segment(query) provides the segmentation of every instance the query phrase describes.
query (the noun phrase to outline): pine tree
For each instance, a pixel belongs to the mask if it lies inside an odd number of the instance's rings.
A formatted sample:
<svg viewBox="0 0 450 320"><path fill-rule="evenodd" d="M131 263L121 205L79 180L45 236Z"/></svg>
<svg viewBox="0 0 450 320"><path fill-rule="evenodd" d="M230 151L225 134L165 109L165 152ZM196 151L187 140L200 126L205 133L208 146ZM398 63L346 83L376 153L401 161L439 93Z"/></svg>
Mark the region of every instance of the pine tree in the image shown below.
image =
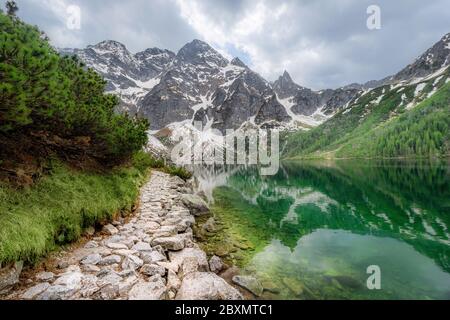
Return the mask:
<svg viewBox="0 0 450 320"><path fill-rule="evenodd" d="M26 24L18 19L0 13L0 84L0 134L12 136L18 134L31 136L36 132L43 132L69 140L76 140L78 136L89 137L90 144L88 153L100 161L111 162L119 162L128 158L147 142L148 121L141 119L132 119L125 115L114 113L118 100L116 96L103 93L107 83L93 69L87 69L77 58L62 57L53 49L37 28Z"/></svg>
<svg viewBox="0 0 450 320"><path fill-rule="evenodd" d="M9 0L6 2L6 6L7 14L10 16L16 16L17 12L19 9L15 1L11 0Z"/></svg>

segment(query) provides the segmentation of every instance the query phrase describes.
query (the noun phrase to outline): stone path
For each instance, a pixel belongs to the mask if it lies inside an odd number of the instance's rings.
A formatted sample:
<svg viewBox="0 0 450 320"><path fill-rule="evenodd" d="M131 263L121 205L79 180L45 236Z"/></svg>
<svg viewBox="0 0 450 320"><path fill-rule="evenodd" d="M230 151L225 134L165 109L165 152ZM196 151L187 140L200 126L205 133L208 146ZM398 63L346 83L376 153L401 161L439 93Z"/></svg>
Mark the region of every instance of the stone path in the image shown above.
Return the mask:
<svg viewBox="0 0 450 320"><path fill-rule="evenodd" d="M104 237L95 237L81 248L75 250L64 257L62 269L57 274L50 272L42 272L36 275L34 279L29 279L26 287L12 293L8 298L17 299L55 300L60 299L122 299L139 300L172 299L242 299L242 294L209 269L219 272L217 257L211 260L211 269L206 254L193 242L193 233L191 227L195 222L194 214L198 215L205 211L202 200L191 194L192 190L182 179L159 172L153 172L149 181L142 189L140 197L140 210L128 223L117 223L106 225L103 229Z"/></svg>

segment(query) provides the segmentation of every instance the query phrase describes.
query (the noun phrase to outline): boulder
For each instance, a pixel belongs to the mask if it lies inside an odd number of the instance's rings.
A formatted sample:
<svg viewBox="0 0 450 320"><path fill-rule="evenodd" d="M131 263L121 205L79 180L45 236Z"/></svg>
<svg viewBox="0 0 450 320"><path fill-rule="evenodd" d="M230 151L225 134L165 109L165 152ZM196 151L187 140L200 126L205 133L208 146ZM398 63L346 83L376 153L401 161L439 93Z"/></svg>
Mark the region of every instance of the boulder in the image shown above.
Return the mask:
<svg viewBox="0 0 450 320"><path fill-rule="evenodd" d="M144 263L143 260L136 256L132 255L130 255L125 258L122 264L122 269L125 270L136 270L143 266Z"/></svg>
<svg viewBox="0 0 450 320"><path fill-rule="evenodd" d="M189 274L184 278L176 296L176 300L242 300L243 298L240 292L231 286L224 280L215 274L210 272L195 272Z"/></svg>
<svg viewBox="0 0 450 320"><path fill-rule="evenodd" d="M121 262L121 256L117 255L111 255L104 257L99 263L98 261L98 265L103 265L101 266L117 264Z"/></svg>
<svg viewBox="0 0 450 320"><path fill-rule="evenodd" d="M162 278L157 276L152 278L148 281L141 280L136 283L129 292L128 297L129 300L165 300L167 295L167 290Z"/></svg>
<svg viewBox="0 0 450 320"><path fill-rule="evenodd" d="M155 250L151 252L141 252L140 256L144 263L150 264L162 261L167 261L167 260L166 256L162 254L158 251Z"/></svg>
<svg viewBox="0 0 450 320"><path fill-rule="evenodd" d="M12 287L19 282L19 278L22 271L23 266L23 262L20 261L6 267L2 269L0 269L0 294L3 293L7 293L11 288Z"/></svg>
<svg viewBox="0 0 450 320"><path fill-rule="evenodd" d="M194 257L197 259L198 263L198 267L199 271L209 271L209 267L207 259L205 252L200 249L196 248L186 248L182 250L177 252L169 252L169 258L171 262L178 265L179 266L183 265L185 259L190 257Z"/></svg>
<svg viewBox="0 0 450 320"><path fill-rule="evenodd" d="M118 229L111 224L108 224L104 226L103 229L104 232L109 235L116 235L119 231Z"/></svg>
<svg viewBox="0 0 450 320"><path fill-rule="evenodd" d="M166 272L166 270L163 266L152 264L146 264L141 267L140 272L148 276L152 276L157 275L164 276Z"/></svg>
<svg viewBox="0 0 450 320"><path fill-rule="evenodd" d="M223 269L223 263L221 259L217 256L214 255L210 260L209 263L209 267L211 271L217 274L218 273Z"/></svg>
<svg viewBox="0 0 450 320"><path fill-rule="evenodd" d="M84 248L89 249L96 248L100 245L95 241L90 241L86 243L84 247Z"/></svg>
<svg viewBox="0 0 450 320"><path fill-rule="evenodd" d="M22 299L29 300L33 299L38 295L45 291L46 290L50 287L50 284L46 282L42 283L40 283L30 288L24 293L21 296Z"/></svg>
<svg viewBox="0 0 450 320"><path fill-rule="evenodd" d="M174 291L177 292L181 285L181 280L180 280L175 272L171 270L168 270L167 282L167 286L168 290Z"/></svg>
<svg viewBox="0 0 450 320"><path fill-rule="evenodd" d="M152 249L149 243L145 242L137 242L132 248L132 250L135 250L140 252L147 251L152 251Z"/></svg>
<svg viewBox="0 0 450 320"><path fill-rule="evenodd" d="M110 242L106 244L107 247L114 250L118 250L123 249L127 250L128 248L128 246L122 243L120 243Z"/></svg>
<svg viewBox="0 0 450 320"><path fill-rule="evenodd" d="M50 272L41 272L37 274L35 278L39 281L49 281L53 280L54 276L54 273Z"/></svg>
<svg viewBox="0 0 450 320"><path fill-rule="evenodd" d="M202 198L197 195L189 194L183 194L181 197L181 202L188 207L193 215L198 216L204 215L208 213L209 213L209 208L207 204Z"/></svg>
<svg viewBox="0 0 450 320"><path fill-rule="evenodd" d="M199 271L199 265L197 257L191 256L190 257L186 257L183 261L183 264L181 265L180 278L184 278L187 275L191 273Z"/></svg>
<svg viewBox="0 0 450 320"><path fill-rule="evenodd" d="M283 282L286 287L291 290L294 294L298 296L302 294L304 290L304 287L302 283L296 279L294 278L283 278Z"/></svg>
<svg viewBox="0 0 450 320"><path fill-rule="evenodd" d="M170 250L177 251L183 249L185 246L185 238L181 235L176 235L178 236L167 237L157 238L152 241L152 246L160 245L162 247L166 250Z"/></svg>
<svg viewBox="0 0 450 320"><path fill-rule="evenodd" d="M64 285L52 285L36 297L37 300L59 300L66 299L73 295L75 293L75 289L68 287Z"/></svg>
<svg viewBox="0 0 450 320"><path fill-rule="evenodd" d="M83 277L83 274L78 270L73 271L69 271L61 275L54 283L54 285L61 285L73 290L77 289L81 286L81 282Z"/></svg>
<svg viewBox="0 0 450 320"><path fill-rule="evenodd" d="M103 274L101 275L96 283L99 287L103 287L107 285L112 285L114 286L119 284L123 279L118 273L112 270L110 270Z"/></svg>
<svg viewBox="0 0 450 320"><path fill-rule="evenodd" d="M256 296L261 296L263 292L263 287L259 281L255 278L251 276L245 276L237 275L232 278L232 281L236 284L246 289L252 293Z"/></svg>
<svg viewBox="0 0 450 320"><path fill-rule="evenodd" d="M96 253L94 254L92 254L88 255L81 260L81 264L86 265L95 265L99 263L102 259L102 257L100 254Z"/></svg>

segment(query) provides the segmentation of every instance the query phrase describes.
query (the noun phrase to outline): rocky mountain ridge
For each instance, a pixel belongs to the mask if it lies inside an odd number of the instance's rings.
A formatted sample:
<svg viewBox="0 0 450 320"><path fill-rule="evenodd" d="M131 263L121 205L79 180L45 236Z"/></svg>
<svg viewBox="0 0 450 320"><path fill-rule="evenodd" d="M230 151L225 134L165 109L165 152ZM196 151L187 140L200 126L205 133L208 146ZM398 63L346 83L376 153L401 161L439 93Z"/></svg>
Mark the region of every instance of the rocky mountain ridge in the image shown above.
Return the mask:
<svg viewBox="0 0 450 320"><path fill-rule="evenodd" d="M120 110L146 117L151 121L151 131L156 132L167 127L174 128L178 126L191 125L195 121L201 122L204 127L217 129L223 132L227 129L238 129L249 125L253 127L280 127L286 129L308 129L322 123L373 89L384 85L400 83L404 85L413 81L417 81L448 66L450 62L450 34L447 34L414 62L393 76L364 84L352 84L341 88L316 91L300 86L294 82L287 71L274 82L270 83L243 63L238 57L230 61L206 43L197 39L182 47L177 53L157 48L151 48L135 54L130 53L124 45L115 41L105 41L85 49L65 49L61 51L66 54L75 54L90 67L100 73L108 82L107 91L118 94L122 101Z"/></svg>

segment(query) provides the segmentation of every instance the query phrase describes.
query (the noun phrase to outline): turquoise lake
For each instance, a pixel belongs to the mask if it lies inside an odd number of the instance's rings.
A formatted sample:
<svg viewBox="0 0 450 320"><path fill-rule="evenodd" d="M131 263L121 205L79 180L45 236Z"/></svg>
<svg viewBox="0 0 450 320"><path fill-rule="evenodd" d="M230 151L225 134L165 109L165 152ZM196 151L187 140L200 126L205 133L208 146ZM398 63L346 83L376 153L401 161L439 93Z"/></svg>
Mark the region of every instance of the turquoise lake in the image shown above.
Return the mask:
<svg viewBox="0 0 450 320"><path fill-rule="evenodd" d="M285 162L275 176L261 176L256 167L214 168L198 170L199 187L211 201L213 214L217 225L217 231L201 237L204 248L212 254L218 252L228 263L238 265L242 271L258 278L267 289L260 298L267 299L450 299L450 166L447 162L367 161ZM377 266L380 271L380 289L368 289L367 279L372 275L366 271L369 266Z"/></svg>

